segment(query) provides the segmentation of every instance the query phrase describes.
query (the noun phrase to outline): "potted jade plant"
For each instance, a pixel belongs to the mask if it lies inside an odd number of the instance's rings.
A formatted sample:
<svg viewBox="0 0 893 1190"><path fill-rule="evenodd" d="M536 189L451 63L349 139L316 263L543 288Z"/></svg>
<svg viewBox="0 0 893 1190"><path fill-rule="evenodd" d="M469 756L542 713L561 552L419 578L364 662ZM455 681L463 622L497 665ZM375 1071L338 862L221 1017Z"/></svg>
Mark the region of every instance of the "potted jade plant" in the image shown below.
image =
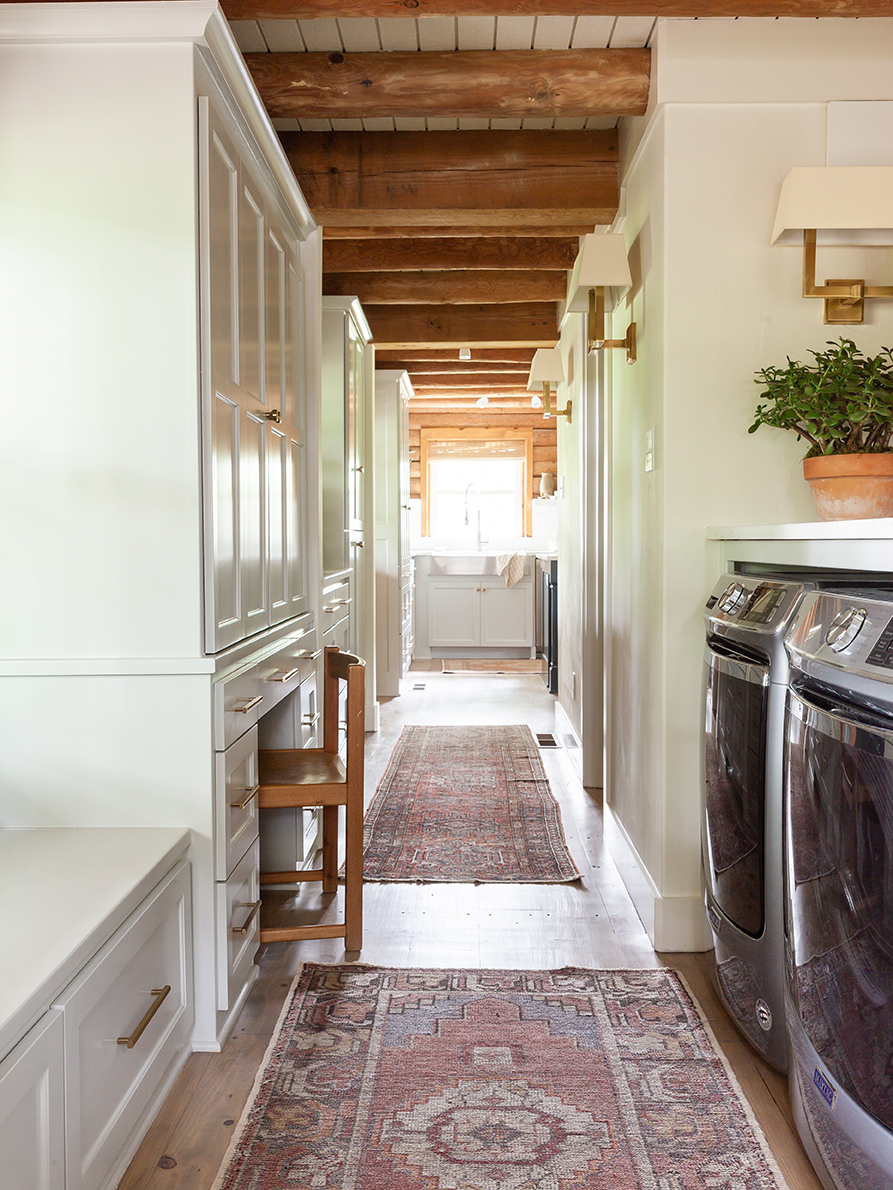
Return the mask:
<svg viewBox="0 0 893 1190"><path fill-rule="evenodd" d="M841 338L839 342L828 342L826 351L812 351L813 363L802 363L788 359L785 367L767 366L756 373L756 382L764 388L760 395L768 402L757 406L751 433L763 425L792 430L810 445L802 464L821 521L893 516L893 351L885 346L875 356L864 356L854 342Z"/></svg>

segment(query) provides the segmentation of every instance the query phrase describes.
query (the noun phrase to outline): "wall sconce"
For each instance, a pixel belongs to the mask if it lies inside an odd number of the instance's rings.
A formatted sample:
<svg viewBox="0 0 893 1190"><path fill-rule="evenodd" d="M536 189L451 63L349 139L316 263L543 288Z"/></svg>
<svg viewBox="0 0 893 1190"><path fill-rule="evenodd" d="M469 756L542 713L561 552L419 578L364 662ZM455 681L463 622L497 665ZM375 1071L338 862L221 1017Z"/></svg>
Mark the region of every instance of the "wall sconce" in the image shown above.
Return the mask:
<svg viewBox="0 0 893 1190"><path fill-rule="evenodd" d="M553 410L551 406L551 385L563 383L565 379L564 369L560 350L555 348L536 350L532 360L527 386L528 391L542 387L544 411L543 418L563 416L567 418L567 423L571 425L572 403L569 399L564 410Z"/></svg>
<svg viewBox="0 0 893 1190"><path fill-rule="evenodd" d="M822 285L815 284L817 232L822 231L821 242L841 246L861 246L893 243L888 229L893 228L893 167L800 167L792 169L783 184L771 240L774 244L797 243L802 232L803 253L803 297L824 298L824 323L834 325L864 322L864 298L893 297L893 286L868 286L863 279L829 279Z"/></svg>
<svg viewBox="0 0 893 1190"><path fill-rule="evenodd" d="M632 283L624 237L619 233L591 233L584 236L580 251L574 265L569 288L567 312L588 312L588 349L589 353L606 348L625 348L627 364L636 362L636 324L631 322L623 339L605 339L606 288L612 287L618 290L628 289Z"/></svg>

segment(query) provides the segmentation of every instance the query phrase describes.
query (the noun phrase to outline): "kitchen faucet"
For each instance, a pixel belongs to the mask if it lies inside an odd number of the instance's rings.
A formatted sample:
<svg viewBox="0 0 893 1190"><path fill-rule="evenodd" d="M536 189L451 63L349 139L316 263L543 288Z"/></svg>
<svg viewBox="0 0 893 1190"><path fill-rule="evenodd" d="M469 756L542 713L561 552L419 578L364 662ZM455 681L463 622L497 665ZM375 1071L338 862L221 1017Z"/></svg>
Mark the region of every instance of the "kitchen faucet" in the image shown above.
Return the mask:
<svg viewBox="0 0 893 1190"><path fill-rule="evenodd" d="M472 482L467 485L465 492L465 510L464 525L469 526L469 492L473 487L476 497L476 515L475 548L475 552L482 552L481 523L480 493L476 484Z"/></svg>

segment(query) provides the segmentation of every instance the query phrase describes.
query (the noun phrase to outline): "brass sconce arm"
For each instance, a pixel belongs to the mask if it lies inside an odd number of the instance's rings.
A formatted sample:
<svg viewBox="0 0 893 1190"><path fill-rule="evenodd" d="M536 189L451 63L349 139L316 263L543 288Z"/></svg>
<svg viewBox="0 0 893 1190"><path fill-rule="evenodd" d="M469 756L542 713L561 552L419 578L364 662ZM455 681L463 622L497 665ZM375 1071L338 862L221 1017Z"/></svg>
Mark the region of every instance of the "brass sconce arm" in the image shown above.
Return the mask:
<svg viewBox="0 0 893 1190"><path fill-rule="evenodd" d="M567 424L571 424L572 414L572 403L569 399L564 409L562 410L557 409L553 411L551 405L551 384L547 381L543 381L543 406L544 410L543 415L544 418L565 416L567 419Z"/></svg>
<svg viewBox="0 0 893 1190"><path fill-rule="evenodd" d="M803 229L803 298L824 298L825 306L824 321L825 325L862 323L864 319L864 298L893 298L893 286L867 286L863 279L830 279L822 285L816 285L816 229Z"/></svg>
<svg viewBox="0 0 893 1190"><path fill-rule="evenodd" d="M635 322L630 322L624 339L605 339L605 286L597 286L589 289L589 320L588 353L605 348L624 348L626 352L626 363L631 364L637 361L636 327Z"/></svg>

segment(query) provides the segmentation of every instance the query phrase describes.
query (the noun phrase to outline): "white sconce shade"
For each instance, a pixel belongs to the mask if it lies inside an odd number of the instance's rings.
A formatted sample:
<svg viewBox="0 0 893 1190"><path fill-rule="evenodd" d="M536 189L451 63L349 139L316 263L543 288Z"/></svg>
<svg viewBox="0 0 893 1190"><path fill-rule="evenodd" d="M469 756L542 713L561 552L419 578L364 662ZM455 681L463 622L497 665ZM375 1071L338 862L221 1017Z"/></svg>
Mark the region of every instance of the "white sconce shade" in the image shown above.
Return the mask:
<svg viewBox="0 0 893 1190"><path fill-rule="evenodd" d="M820 243L845 245L888 244L893 242L889 229L893 229L893 167L883 166L865 167L797 167L790 172L783 184L771 240L772 244L802 244L802 231L809 229L823 229L827 233L819 238ZM887 230L887 235L865 236L865 231Z"/></svg>
<svg viewBox="0 0 893 1190"><path fill-rule="evenodd" d="M564 383L565 375L561 351L557 348L542 348L535 351L532 361L527 386L528 390L542 389L542 404L544 408L544 418L563 416L567 418L567 424L571 424L572 402L568 400L563 410L552 410L551 401L551 386ZM532 406L538 398L532 398Z"/></svg>
<svg viewBox="0 0 893 1190"><path fill-rule="evenodd" d="M863 323L866 298L893 298L893 287L869 285L861 278L833 278L820 285L816 283L816 252L819 230L823 230L822 243L844 245L875 245L893 243L893 166L800 167L793 169L784 182L772 235L772 243L803 243L803 297L824 299L824 321L826 325Z"/></svg>
<svg viewBox="0 0 893 1190"><path fill-rule="evenodd" d="M557 385L564 382L565 376L561 351L557 348L541 348L535 351L531 365L527 386L528 390L539 390L544 383Z"/></svg>
<svg viewBox="0 0 893 1190"><path fill-rule="evenodd" d="M590 288L600 286L617 290L616 301L620 291L629 288L632 283L625 240L621 233L591 233L584 236L580 251L575 262L569 286L567 308L568 312L587 312L589 307L588 293Z"/></svg>

